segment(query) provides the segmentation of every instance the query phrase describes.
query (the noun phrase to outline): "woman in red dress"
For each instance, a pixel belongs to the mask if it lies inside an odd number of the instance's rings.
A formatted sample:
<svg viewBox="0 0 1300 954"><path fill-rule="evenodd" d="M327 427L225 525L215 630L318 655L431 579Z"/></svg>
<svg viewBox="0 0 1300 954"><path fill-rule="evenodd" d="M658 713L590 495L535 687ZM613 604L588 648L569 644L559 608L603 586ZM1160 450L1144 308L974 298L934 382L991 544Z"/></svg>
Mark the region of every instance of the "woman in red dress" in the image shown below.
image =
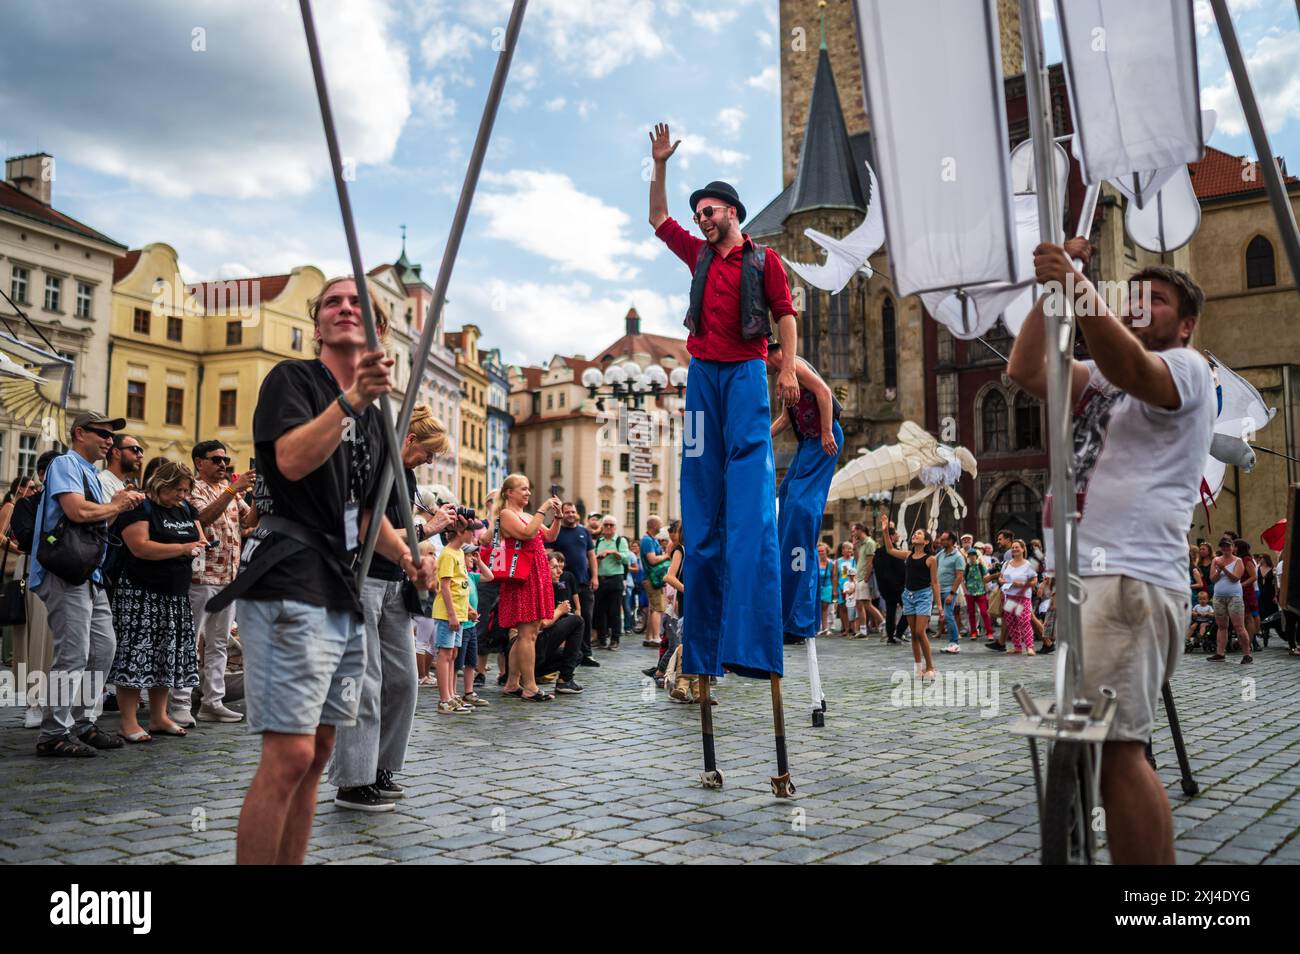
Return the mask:
<svg viewBox="0 0 1300 954"><path fill-rule="evenodd" d="M532 701L551 701L554 697L540 690L535 681L535 645L540 621L553 616L555 604L547 555L543 541L553 542L558 535L561 525L558 515L561 507L560 499L551 496L531 518L526 511L532 493L527 476L513 473L502 484L498 514L503 546L506 538L515 540L521 559L530 559L533 566L526 579L518 581L499 575L498 625L503 628L517 628L517 637L509 644L509 671L504 690L506 694ZM543 518L548 512L555 516L549 529L543 529Z"/></svg>

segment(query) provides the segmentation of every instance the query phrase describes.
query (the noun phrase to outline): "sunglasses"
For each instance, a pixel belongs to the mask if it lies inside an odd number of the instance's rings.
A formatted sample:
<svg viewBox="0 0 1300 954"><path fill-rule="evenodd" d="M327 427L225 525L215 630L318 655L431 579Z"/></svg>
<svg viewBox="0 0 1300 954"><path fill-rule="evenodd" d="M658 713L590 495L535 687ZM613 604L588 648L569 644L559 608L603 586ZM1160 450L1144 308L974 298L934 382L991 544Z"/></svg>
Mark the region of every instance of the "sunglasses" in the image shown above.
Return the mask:
<svg viewBox="0 0 1300 954"><path fill-rule="evenodd" d="M710 206L704 207L693 215L693 219L697 223L707 218L712 218L715 212L725 212L728 206Z"/></svg>
<svg viewBox="0 0 1300 954"><path fill-rule="evenodd" d="M137 455L143 455L143 446L124 446L120 448L120 452L132 452Z"/></svg>
<svg viewBox="0 0 1300 954"><path fill-rule="evenodd" d="M231 457L218 455L219 456L212 456L205 458L207 460L213 463L219 464L223 466L229 465L231 461Z"/></svg>
<svg viewBox="0 0 1300 954"><path fill-rule="evenodd" d="M114 436L113 432L93 427L83 427L83 430L95 435L102 439L111 440Z"/></svg>

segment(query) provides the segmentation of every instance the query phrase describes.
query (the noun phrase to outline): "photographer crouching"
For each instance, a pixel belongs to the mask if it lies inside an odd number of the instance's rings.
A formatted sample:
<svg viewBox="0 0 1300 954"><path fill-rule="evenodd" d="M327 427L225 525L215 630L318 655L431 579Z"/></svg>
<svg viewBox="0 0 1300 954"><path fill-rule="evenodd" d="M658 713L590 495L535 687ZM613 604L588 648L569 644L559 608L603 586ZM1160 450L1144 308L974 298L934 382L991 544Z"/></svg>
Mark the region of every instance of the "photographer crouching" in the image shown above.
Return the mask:
<svg viewBox="0 0 1300 954"><path fill-rule="evenodd" d="M236 614L244 653L248 722L262 737L262 757L240 814L237 842L238 864L302 863L305 859L321 775L332 752L336 727L355 725L366 667L364 612L351 565L372 515L370 507L384 455L383 420L374 402L392 388L391 361L382 350L368 351L355 280L345 277L330 280L310 306L319 359L281 361L266 377L260 391L253 424L258 474L254 492L260 526L247 538L236 580L208 605L214 612L238 597ZM429 588L435 569L431 557L414 563L406 543L385 516L375 514L383 521L376 549L422 589ZM376 304L375 316L381 338L387 331L387 317Z"/></svg>

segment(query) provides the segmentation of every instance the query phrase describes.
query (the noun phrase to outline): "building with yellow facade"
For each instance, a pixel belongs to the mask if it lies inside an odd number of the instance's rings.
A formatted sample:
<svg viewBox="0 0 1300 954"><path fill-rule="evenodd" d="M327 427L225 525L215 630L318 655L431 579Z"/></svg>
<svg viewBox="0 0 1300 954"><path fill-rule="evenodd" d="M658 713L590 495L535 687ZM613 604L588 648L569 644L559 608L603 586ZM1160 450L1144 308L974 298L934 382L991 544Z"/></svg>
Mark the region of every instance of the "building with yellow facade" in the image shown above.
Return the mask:
<svg viewBox="0 0 1300 954"><path fill-rule="evenodd" d="M458 332L446 332L444 338L446 345L455 355L457 369L463 377L459 419L459 434L453 434L453 439L459 437L458 454L459 468L457 494L461 505L479 510L484 509L486 493L492 488L488 486L487 457L489 376L480 359L479 346L481 331L476 325L467 324Z"/></svg>

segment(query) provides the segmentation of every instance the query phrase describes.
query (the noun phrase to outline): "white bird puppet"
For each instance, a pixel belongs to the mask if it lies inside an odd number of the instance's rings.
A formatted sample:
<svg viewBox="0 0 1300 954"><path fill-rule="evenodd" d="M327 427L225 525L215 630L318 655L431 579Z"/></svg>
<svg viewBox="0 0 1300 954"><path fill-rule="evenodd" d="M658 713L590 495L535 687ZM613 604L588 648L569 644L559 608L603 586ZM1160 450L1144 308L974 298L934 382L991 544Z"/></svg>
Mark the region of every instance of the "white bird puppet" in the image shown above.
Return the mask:
<svg viewBox="0 0 1300 954"><path fill-rule="evenodd" d="M1203 478L1200 490L1208 524L1209 516L1208 509L1221 489L1228 465L1234 465L1249 473L1256 463L1256 455L1251 446L1257 432L1271 422L1277 409L1268 407L1258 390L1208 352L1203 353L1209 363L1215 385L1218 409L1210 452L1203 469Z"/></svg>
<svg viewBox="0 0 1300 954"><path fill-rule="evenodd" d="M903 526L907 507L930 499L930 506L927 524L932 535L937 529L941 501L946 497L952 504L957 519L966 516L967 506L954 489L963 471L977 477L977 464L972 454L964 447L950 447L938 443L933 436L912 421L904 421L899 428L898 442L860 455L841 468L832 481L828 500L857 498L908 486L918 476L924 486L902 501L896 521Z"/></svg>
<svg viewBox="0 0 1300 954"><path fill-rule="evenodd" d="M29 426L42 421L47 438L59 440L66 432L65 408L71 384L73 361L23 341L8 333L0 333L0 405L18 421Z"/></svg>
<svg viewBox="0 0 1300 954"><path fill-rule="evenodd" d="M883 211L883 202L878 200L878 187L874 171L865 162L869 183L868 210L863 222L841 239L836 239L812 228L805 229L804 234L827 252L825 264L808 264L787 260L787 264L805 281L815 287L837 295L856 273L860 272L870 278L874 271L867 262L870 256L883 246L885 239Z"/></svg>

